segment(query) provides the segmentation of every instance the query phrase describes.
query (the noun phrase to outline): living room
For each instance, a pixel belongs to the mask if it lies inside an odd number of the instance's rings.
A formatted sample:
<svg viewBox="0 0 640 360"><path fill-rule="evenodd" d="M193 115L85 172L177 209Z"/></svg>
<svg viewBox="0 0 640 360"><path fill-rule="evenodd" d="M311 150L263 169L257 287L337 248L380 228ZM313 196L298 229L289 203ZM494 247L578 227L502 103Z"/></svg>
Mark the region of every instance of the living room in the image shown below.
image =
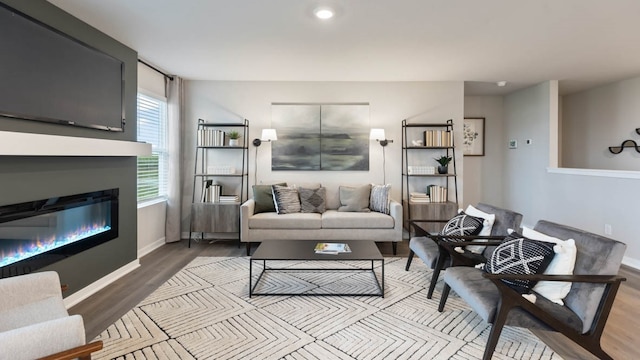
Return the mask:
<svg viewBox="0 0 640 360"><path fill-rule="evenodd" d="M628 244L623 264L633 269L640 269L640 245L636 239L632 206L640 200L637 189L639 165L630 148L615 156L607 149L633 137L637 123L633 120L640 112L633 99L640 93L640 70L621 66L616 76L594 87L575 92L564 92L573 85L569 75L551 74L543 80L517 89L517 81L501 89L493 81L442 76L409 78L401 72L385 79L364 80L354 74L352 79L323 81L284 77L237 79L231 76L208 80L191 76L184 83L181 183L179 228L183 244L188 233L197 120L201 118L212 121L236 121L244 118L250 121L249 139L259 138L262 130L271 127L272 103L369 103L369 127L385 129L387 139L395 140L383 149L372 141L369 171L329 172L271 171L271 145L265 144L258 148L250 147L249 183L265 184L279 181L306 182L320 175L322 183L339 184L347 177L349 183L390 183L392 198L401 199L401 122L405 119L418 122L437 122L454 119L455 133L460 134L464 117L484 117L486 133L484 155L475 157L457 154L460 206L485 202L517 210L524 215L523 225L533 226L538 219L546 219L614 238ZM48 267L57 271L69 286L68 294L76 304L110 282L137 268L141 257L172 239L165 238L165 202L141 208L136 201L136 160L130 157L80 156L2 156L2 205L106 188L120 188L120 231L117 239ZM2 2L123 61L125 65L125 112L128 122L122 133L3 118L2 131L136 142L135 123L137 84L145 66L137 63L138 57L150 59L143 44L126 43L113 33L103 33L90 25L101 28L87 19L89 25L57 8L74 3L62 0L49 2L3 0ZM179 76L185 76L157 60L150 63ZM269 61L257 57L254 65L258 68ZM516 140L517 148L509 148L510 140ZM409 55L388 57L389 62ZM536 64L522 66L524 73ZM610 10L619 12L622 5ZM477 89L492 87L488 92ZM396 68L408 67L402 62Z"/></svg>

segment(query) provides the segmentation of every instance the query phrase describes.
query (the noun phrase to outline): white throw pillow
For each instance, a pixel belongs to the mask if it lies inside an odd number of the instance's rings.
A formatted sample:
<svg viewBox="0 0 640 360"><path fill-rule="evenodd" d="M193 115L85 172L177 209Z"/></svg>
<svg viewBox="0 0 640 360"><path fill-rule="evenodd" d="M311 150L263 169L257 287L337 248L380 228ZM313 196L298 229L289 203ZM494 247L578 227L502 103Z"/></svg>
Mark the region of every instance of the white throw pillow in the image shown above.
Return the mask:
<svg viewBox="0 0 640 360"><path fill-rule="evenodd" d="M481 236L490 236L495 219L495 214L490 214L482 211L478 209L471 205L468 205L467 210L466 208L465 213L472 216L479 217L485 219L482 229L478 235ZM477 245L470 245L465 247L467 251L478 254L483 252L486 247ZM485 240L480 240L480 239L476 241L487 241Z"/></svg>
<svg viewBox="0 0 640 360"><path fill-rule="evenodd" d="M577 250L574 239L562 240L547 235L526 227L523 227L522 235L531 239L554 243L554 251L556 254L544 273L550 275L572 275L575 265ZM567 296L571 288L571 282L562 282L540 281L531 289L553 302L564 306L563 298Z"/></svg>

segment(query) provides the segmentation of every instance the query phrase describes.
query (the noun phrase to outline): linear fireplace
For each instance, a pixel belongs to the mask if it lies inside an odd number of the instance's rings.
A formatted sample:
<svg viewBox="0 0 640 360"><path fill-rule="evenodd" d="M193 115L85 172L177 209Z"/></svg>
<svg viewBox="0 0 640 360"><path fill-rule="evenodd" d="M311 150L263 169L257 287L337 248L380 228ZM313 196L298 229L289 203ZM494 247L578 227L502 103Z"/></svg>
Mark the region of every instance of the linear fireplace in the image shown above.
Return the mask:
<svg viewBox="0 0 640 360"><path fill-rule="evenodd" d="M28 273L118 237L118 188L73 195L57 197L10 205L0 206L0 278Z"/></svg>

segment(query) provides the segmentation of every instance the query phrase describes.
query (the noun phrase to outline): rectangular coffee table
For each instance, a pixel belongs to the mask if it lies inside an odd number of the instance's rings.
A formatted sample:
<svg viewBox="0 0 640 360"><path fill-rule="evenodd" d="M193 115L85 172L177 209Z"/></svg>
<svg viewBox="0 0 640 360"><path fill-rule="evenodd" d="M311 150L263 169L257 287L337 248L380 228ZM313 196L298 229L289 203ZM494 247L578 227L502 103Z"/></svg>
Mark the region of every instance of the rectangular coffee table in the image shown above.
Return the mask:
<svg viewBox="0 0 640 360"><path fill-rule="evenodd" d="M384 259L374 241L321 241L299 240L271 240L262 242L251 257L249 265L249 296L257 295L320 296L379 296L384 297ZM257 287L266 272L297 272L321 272L350 271L371 273L376 287L378 291L371 293L322 293L256 292ZM292 267L280 268L268 267L267 261L329 261L347 263L361 261L370 262L370 267L355 267L347 268L343 267L301 268ZM352 253L330 254L316 254L314 248L318 242L337 243L345 243L349 245ZM253 283L253 270L254 262L262 262L262 269L255 283ZM374 269L374 265L377 260L381 265L381 276L379 281Z"/></svg>

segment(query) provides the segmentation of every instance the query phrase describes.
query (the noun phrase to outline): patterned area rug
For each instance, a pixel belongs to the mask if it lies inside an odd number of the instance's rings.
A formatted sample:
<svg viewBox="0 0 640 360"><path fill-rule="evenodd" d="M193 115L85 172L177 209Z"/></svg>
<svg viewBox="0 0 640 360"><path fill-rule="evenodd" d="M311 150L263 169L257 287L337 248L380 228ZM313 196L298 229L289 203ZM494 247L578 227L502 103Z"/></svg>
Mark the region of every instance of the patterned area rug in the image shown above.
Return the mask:
<svg viewBox="0 0 640 360"><path fill-rule="evenodd" d="M426 298L428 280L431 272L419 261L414 261L410 271L404 271L405 258L385 258L385 297L268 296L248 297L248 258L198 257L95 339L104 340L104 348L94 358L101 359L481 359L490 328L452 291L443 314L437 311L442 284L438 285L432 300ZM275 289L291 292L327 291L374 292L375 286L371 273L341 271L328 273L296 271L266 274L260 282L259 292ZM507 327L503 332L493 359L561 359L554 352L527 330ZM279 262L276 267L335 266L335 262ZM340 263L346 268L356 265L365 267L369 264Z"/></svg>

